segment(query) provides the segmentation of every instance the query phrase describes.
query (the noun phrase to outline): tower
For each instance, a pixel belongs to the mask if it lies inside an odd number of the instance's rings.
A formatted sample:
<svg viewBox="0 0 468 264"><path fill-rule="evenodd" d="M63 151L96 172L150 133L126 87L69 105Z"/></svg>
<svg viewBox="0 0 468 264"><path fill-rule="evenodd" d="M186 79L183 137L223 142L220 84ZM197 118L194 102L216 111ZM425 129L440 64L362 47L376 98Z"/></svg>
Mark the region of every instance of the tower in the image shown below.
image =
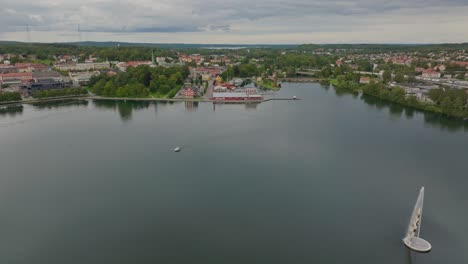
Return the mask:
<svg viewBox="0 0 468 264"><path fill-rule="evenodd" d="M29 43L31 43L31 34L29 24L26 25L27 41Z"/></svg>
<svg viewBox="0 0 468 264"><path fill-rule="evenodd" d="M152 65L155 65L155 59L154 55L154 51L152 48Z"/></svg>

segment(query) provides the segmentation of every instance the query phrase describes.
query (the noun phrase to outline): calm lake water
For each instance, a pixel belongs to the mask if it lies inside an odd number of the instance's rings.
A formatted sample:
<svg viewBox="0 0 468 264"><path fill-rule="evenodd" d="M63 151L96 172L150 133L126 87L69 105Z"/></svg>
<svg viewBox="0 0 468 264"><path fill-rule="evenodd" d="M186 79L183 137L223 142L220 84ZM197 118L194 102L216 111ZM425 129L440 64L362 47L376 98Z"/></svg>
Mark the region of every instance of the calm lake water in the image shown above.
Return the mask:
<svg viewBox="0 0 468 264"><path fill-rule="evenodd" d="M351 95L315 84L287 84L275 97L301 97L301 101L275 101L254 105L215 105L208 103L120 103L98 101L70 102L27 106L21 111L0 114L0 263L11 264L201 263L282 263L437 264L444 263L457 264L468 263L468 123L406 109L370 98ZM422 236L433 244L433 251L428 254L409 253L401 241L419 190L424 185L426 189ZM172 152L175 145L185 148L179 153Z"/></svg>

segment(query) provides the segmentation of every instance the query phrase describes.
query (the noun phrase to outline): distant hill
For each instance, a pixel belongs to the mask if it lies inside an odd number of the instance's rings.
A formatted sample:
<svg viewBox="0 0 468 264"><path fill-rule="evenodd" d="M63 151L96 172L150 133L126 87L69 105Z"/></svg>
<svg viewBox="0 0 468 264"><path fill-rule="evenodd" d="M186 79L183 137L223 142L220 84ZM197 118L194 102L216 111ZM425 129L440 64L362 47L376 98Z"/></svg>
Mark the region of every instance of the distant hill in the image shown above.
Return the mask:
<svg viewBox="0 0 468 264"><path fill-rule="evenodd" d="M88 41L78 42L33 43L13 41L0 41L0 45L11 50L16 49L18 52L20 47L27 50L23 52L36 52L35 49L40 48L56 48L67 49L79 47L84 49L96 47L104 48L109 47L128 47L151 48L159 49L163 50L168 49L172 49L189 50L189 52L199 52L199 49L214 49L218 50L231 49L256 49L260 48L269 49L285 49L302 51L307 52L311 52L320 49L337 49L354 50L355 52L374 53L393 51L414 51L431 52L441 50L468 50L468 43L452 44L362 44L305 44L301 45L287 44L280 44L276 45L272 44L198 44L172 43L142 43L120 42L111 41L101 42Z"/></svg>
<svg viewBox="0 0 468 264"><path fill-rule="evenodd" d="M150 47L167 48L184 49L188 49L211 48L217 49L250 48L292 48L298 45L291 45L257 44L196 44L174 43L142 43L120 42L116 42L112 41L104 42L84 41L82 42L77 42L55 43L56 44L63 44L79 46L111 47L119 46L128 47Z"/></svg>

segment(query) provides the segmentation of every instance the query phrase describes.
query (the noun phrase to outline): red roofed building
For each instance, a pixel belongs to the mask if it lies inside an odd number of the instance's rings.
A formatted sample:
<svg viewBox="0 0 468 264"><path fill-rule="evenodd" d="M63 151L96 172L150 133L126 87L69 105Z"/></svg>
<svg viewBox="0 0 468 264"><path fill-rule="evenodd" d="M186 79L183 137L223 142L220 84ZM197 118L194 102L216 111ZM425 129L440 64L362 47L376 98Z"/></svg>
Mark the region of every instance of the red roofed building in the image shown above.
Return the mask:
<svg viewBox="0 0 468 264"><path fill-rule="evenodd" d="M468 67L468 62L462 61L452 61L454 62L450 62L453 64L465 67Z"/></svg>
<svg viewBox="0 0 468 264"><path fill-rule="evenodd" d="M208 74L212 76L210 77L215 77L221 74L221 69L216 67L198 67L196 68L190 68L192 75L197 76Z"/></svg>
<svg viewBox="0 0 468 264"><path fill-rule="evenodd" d="M0 74L11 73L16 73L18 72L18 68L16 68L16 67L12 65L8 65L0 64Z"/></svg>
<svg viewBox="0 0 468 264"><path fill-rule="evenodd" d="M142 65L152 65L152 62L150 61L130 61L126 63L127 65L127 67L136 67Z"/></svg>
<svg viewBox="0 0 468 264"><path fill-rule="evenodd" d="M441 73L436 71L432 69L428 69L428 70L423 71L422 76L424 78L439 78L441 77Z"/></svg>
<svg viewBox="0 0 468 264"><path fill-rule="evenodd" d="M360 83L363 84L369 84L371 79L370 78L370 77L361 76L360 79Z"/></svg>
<svg viewBox="0 0 468 264"><path fill-rule="evenodd" d="M188 86L187 86L183 88L182 93L183 96L189 98L193 98L196 94L195 88L196 90L196 88Z"/></svg>
<svg viewBox="0 0 468 264"><path fill-rule="evenodd" d="M226 88L229 90L233 90L237 87L235 85L228 83L223 83L219 85Z"/></svg>
<svg viewBox="0 0 468 264"><path fill-rule="evenodd" d="M342 60L337 60L336 63L336 64L339 68L343 63Z"/></svg>
<svg viewBox="0 0 468 264"><path fill-rule="evenodd" d="M44 71L48 69L48 66L42 64L24 63L16 63L15 66L16 67L18 68L20 72L25 72L40 71Z"/></svg>
<svg viewBox="0 0 468 264"><path fill-rule="evenodd" d="M107 74L107 76L111 77L116 75L118 74L114 71L108 71Z"/></svg>
<svg viewBox="0 0 468 264"><path fill-rule="evenodd" d="M0 74L0 81L5 81L18 79L23 80L32 80L32 73L28 72L21 72L17 73L10 73Z"/></svg>
<svg viewBox="0 0 468 264"><path fill-rule="evenodd" d="M257 88L253 88L254 87L250 88L246 88L245 90L245 93L249 95L258 94Z"/></svg>

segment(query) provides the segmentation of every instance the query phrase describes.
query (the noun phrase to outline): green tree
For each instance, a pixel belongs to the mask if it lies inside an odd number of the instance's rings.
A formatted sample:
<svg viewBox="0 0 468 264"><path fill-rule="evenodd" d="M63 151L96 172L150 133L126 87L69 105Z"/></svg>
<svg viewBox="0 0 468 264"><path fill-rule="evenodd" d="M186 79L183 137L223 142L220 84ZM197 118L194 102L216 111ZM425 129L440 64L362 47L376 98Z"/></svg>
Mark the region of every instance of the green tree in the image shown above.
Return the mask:
<svg viewBox="0 0 468 264"><path fill-rule="evenodd" d="M385 70L382 77L384 82L385 83L386 83L390 82L392 77L391 75L391 71L389 70Z"/></svg>
<svg viewBox="0 0 468 264"><path fill-rule="evenodd" d="M441 108L443 112L447 114L451 114L452 112L452 99L451 101L450 97L445 97L441 102Z"/></svg>
<svg viewBox="0 0 468 264"><path fill-rule="evenodd" d="M444 93L442 89L431 89L428 94L428 97L433 101L438 104L442 99L443 93Z"/></svg>
<svg viewBox="0 0 468 264"><path fill-rule="evenodd" d="M397 72L399 73L396 73L394 81L398 83L402 83L405 82L405 78L403 73L401 72Z"/></svg>
<svg viewBox="0 0 468 264"><path fill-rule="evenodd" d="M394 102L403 103L405 100L405 92L403 88L399 87L393 87L391 91L389 96L389 100L390 100Z"/></svg>

